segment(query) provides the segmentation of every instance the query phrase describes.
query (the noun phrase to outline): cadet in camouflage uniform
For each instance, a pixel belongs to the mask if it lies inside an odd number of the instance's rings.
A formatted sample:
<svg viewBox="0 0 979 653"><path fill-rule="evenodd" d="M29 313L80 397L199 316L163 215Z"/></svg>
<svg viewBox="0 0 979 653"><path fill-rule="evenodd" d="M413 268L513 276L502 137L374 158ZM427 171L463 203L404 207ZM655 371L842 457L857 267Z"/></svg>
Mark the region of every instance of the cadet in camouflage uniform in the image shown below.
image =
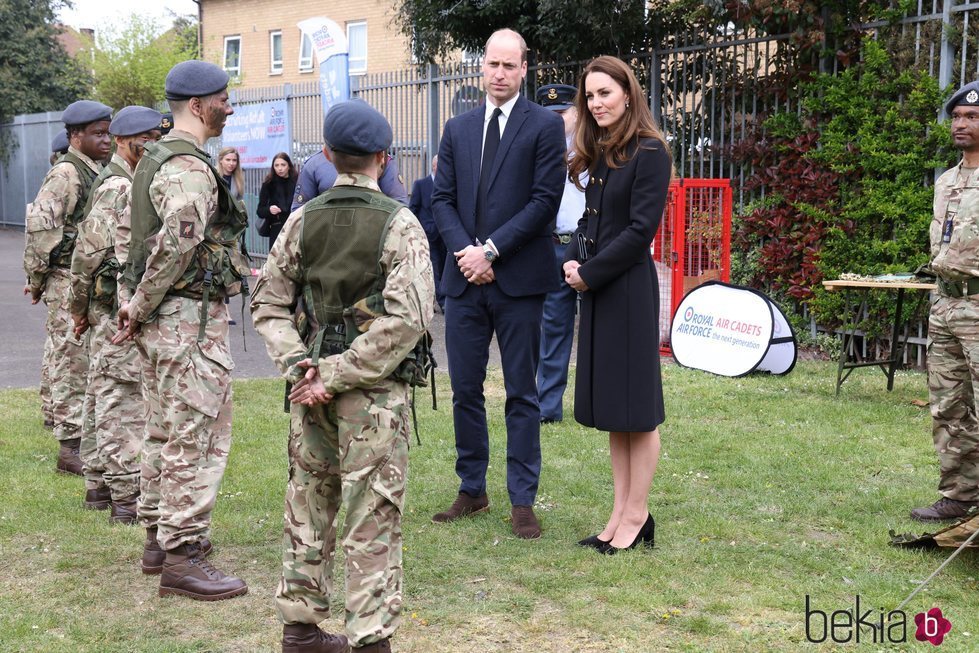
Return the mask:
<svg viewBox="0 0 979 653"><path fill-rule="evenodd" d="M254 327L265 340L270 356L293 386L289 448L290 468L286 493L282 575L275 602L283 624L282 653L348 651L390 652L390 638L399 625L402 600L402 550L401 521L406 489L410 405L403 363L426 330L433 313L434 288L426 232L408 209L383 195L377 183L393 133L386 119L364 102L350 101L333 106L323 123L328 152L340 173L333 188L292 213L285 224L258 279L252 303ZM343 507L346 517L341 537L346 569L346 637L324 633L316 625L329 616L338 514ZM305 339L297 329L294 312L300 299L311 327Z"/></svg>
<svg viewBox="0 0 979 653"><path fill-rule="evenodd" d="M91 327L90 368L86 401L96 435L91 451L81 450L87 488L86 506L96 508L111 507L110 522L133 524L136 520L136 503L139 492L139 454L142 445L146 406L142 398L139 354L132 339L117 345L110 341L116 335L117 277L120 265L125 263L126 254L115 249L116 233L121 221L128 229L132 175L147 143L160 140L162 114L147 107L129 106L117 112L108 129L116 141L116 152L93 184L86 217L80 224L71 269L71 312L77 333Z"/></svg>
<svg viewBox="0 0 979 653"><path fill-rule="evenodd" d="M159 595L179 594L198 600L222 600L247 593L243 580L223 574L208 562L210 519L230 450L232 410L231 371L234 367L228 344L228 311L223 299L241 293L247 267L236 244L247 223L243 206L231 197L201 146L210 138L221 134L228 115L233 113L227 94L228 75L214 64L190 60L176 65L167 75L165 91L175 120L174 129L158 143L149 144L134 173L131 195L131 234L123 278L133 295L119 310L120 332L112 341L118 343L135 333L143 364L143 379L149 403L138 514L148 533L141 565L145 573L161 573Z"/></svg>
<svg viewBox="0 0 979 653"><path fill-rule="evenodd" d="M44 427L53 430L54 424L51 395L51 378L53 341L49 330L46 335L43 353L40 389L40 396L42 403L42 412L44 419ZM49 161L52 166L67 152L70 145L66 131L59 131L53 139L51 145L52 153Z"/></svg>
<svg viewBox="0 0 979 653"><path fill-rule="evenodd" d="M940 521L958 519L979 503L979 422L976 415L977 395L979 388L979 169L979 81L960 88L946 103L946 111L951 117L953 144L964 153L962 161L939 178L935 185L934 213L930 229L930 266L937 278L939 296L931 308L929 321L928 378L934 442L940 463L939 500L932 505L911 510L911 518L921 521Z"/></svg>
<svg viewBox="0 0 979 653"><path fill-rule="evenodd" d="M69 312L69 270L78 224L82 220L90 186L101 169L100 161L108 157L111 141L108 130L112 109L99 103L84 100L68 105L62 116L70 142L70 149L48 172L35 200L29 207L26 219L26 242L23 266L28 280L23 293L31 296L33 304L43 299L48 309L46 329L52 343L49 373L54 433L60 447L56 469L60 472L80 475L82 471L78 454L83 433L83 405L88 369L88 335L74 335Z"/></svg>

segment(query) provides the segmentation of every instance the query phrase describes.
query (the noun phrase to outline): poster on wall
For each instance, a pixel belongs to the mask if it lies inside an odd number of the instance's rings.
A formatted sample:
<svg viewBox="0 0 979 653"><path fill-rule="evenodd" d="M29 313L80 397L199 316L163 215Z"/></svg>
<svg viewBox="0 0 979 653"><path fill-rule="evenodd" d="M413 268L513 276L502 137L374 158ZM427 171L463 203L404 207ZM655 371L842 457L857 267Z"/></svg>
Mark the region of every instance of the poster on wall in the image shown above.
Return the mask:
<svg viewBox="0 0 979 653"><path fill-rule="evenodd" d="M274 156L280 152L291 153L287 100L255 104L240 104L235 107L235 113L228 117L222 137L222 145L236 147L239 153L241 167L246 169L251 168L270 169Z"/></svg>
<svg viewBox="0 0 979 653"><path fill-rule="evenodd" d="M670 341L673 357L682 366L706 371L723 376L737 377L759 370L779 375L790 373L796 363L797 349L795 335L782 310L765 295L758 291L717 281L710 281L691 290L680 303L673 320Z"/></svg>
<svg viewBox="0 0 979 653"><path fill-rule="evenodd" d="M349 79L348 46L345 32L336 22L328 18L320 16L303 20L297 24L304 36L310 39L320 68L320 88L324 116L334 104L349 99Z"/></svg>

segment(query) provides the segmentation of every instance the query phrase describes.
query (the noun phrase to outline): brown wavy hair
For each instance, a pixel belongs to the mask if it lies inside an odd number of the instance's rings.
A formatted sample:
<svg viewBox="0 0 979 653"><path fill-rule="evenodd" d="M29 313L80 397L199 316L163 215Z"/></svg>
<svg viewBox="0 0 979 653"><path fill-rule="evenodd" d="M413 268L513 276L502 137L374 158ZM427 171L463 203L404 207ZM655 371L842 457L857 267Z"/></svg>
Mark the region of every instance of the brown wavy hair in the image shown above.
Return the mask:
<svg viewBox="0 0 979 653"><path fill-rule="evenodd" d="M618 58L610 56L600 56L587 64L580 77L575 101L578 117L574 138L574 155L569 162L569 178L581 188L579 178L584 171L592 172L598 160L602 155L610 169L619 168L629 161L641 139L652 138L659 141L669 155L670 149L661 130L657 127L636 76L628 65ZM630 101L623 115L610 129L599 126L589 110L585 93L585 80L590 73L605 73L624 90Z"/></svg>

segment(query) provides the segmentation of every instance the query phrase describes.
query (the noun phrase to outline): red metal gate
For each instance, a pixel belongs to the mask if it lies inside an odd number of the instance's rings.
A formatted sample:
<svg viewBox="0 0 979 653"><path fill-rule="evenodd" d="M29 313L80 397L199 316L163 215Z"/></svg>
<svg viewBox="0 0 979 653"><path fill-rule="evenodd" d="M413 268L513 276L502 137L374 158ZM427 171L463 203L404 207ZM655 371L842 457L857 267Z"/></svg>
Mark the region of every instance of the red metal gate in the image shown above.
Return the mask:
<svg viewBox="0 0 979 653"><path fill-rule="evenodd" d="M670 354L670 327L672 318L684 295L691 289L709 280L730 281L730 244L733 194L730 179L680 179L671 183L667 203L662 222L650 249L659 278L660 292L660 316L659 333L662 354Z"/></svg>

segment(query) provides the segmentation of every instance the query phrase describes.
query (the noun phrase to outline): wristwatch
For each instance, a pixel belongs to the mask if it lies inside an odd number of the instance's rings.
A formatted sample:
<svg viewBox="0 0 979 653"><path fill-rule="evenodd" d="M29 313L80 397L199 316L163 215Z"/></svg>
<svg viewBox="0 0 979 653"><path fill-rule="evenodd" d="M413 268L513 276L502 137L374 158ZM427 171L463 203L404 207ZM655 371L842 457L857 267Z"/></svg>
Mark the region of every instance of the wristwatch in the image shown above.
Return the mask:
<svg viewBox="0 0 979 653"><path fill-rule="evenodd" d="M491 249L489 245L484 245L482 249L483 249L485 259L492 264L499 256Z"/></svg>

